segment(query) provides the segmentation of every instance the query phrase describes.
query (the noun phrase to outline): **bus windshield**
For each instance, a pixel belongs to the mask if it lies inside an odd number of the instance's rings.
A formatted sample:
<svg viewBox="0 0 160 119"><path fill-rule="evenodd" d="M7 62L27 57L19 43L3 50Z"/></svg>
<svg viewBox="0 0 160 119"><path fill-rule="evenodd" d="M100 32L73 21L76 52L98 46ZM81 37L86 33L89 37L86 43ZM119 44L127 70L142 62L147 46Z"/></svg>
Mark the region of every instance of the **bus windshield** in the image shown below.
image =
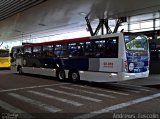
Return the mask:
<svg viewBox="0 0 160 119"><path fill-rule="evenodd" d="M147 37L143 35L133 34L128 34L130 35L125 35L124 38L126 46L126 49L130 51L147 51L148 49L148 44Z"/></svg>
<svg viewBox="0 0 160 119"><path fill-rule="evenodd" d="M0 57L9 57L9 51L7 50L0 50Z"/></svg>

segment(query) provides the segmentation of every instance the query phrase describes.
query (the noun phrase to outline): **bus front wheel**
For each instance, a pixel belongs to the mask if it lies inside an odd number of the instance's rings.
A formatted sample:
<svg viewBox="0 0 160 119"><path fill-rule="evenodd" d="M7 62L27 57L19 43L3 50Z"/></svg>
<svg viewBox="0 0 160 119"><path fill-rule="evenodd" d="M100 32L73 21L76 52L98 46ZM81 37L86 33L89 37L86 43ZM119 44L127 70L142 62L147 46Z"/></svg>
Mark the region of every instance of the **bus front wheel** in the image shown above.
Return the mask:
<svg viewBox="0 0 160 119"><path fill-rule="evenodd" d="M80 79L79 72L77 71L70 71L69 74L69 80L70 78L72 82L77 83L81 80Z"/></svg>
<svg viewBox="0 0 160 119"><path fill-rule="evenodd" d="M22 68L21 66L18 66L17 70L19 74L22 74L23 73Z"/></svg>

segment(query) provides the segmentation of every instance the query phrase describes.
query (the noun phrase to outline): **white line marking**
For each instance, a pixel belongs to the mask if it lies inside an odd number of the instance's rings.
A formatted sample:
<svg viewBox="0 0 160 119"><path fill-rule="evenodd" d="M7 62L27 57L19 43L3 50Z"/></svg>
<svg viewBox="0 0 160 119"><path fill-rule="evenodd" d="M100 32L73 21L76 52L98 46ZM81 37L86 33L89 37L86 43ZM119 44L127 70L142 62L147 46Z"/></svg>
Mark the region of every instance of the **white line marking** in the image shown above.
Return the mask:
<svg viewBox="0 0 160 119"><path fill-rule="evenodd" d="M10 113L14 113L17 114L18 112L18 118L20 117L23 118L21 117L29 118L33 118L33 116L29 114L24 111L22 111L22 110L7 103L1 100L0 101L0 107L1 107L6 110L10 112ZM21 115L22 114L24 115Z"/></svg>
<svg viewBox="0 0 160 119"><path fill-rule="evenodd" d="M148 92L152 90L144 89L137 89L139 90Z"/></svg>
<svg viewBox="0 0 160 119"><path fill-rule="evenodd" d="M45 110L50 112L53 113L61 111L61 109L56 108L56 107L45 104L39 101L34 100L24 96L14 93L8 93L8 95L9 95L17 99L18 99L27 103L29 103L38 107L42 110Z"/></svg>
<svg viewBox="0 0 160 119"><path fill-rule="evenodd" d="M146 89L142 86L133 85L127 84L123 84L119 83L118 85L127 86L131 86L132 89L132 87L135 88L139 88L135 90L147 91L147 92L151 90Z"/></svg>
<svg viewBox="0 0 160 119"><path fill-rule="evenodd" d="M121 89L121 87L119 87L119 89L124 90L130 92L136 93L140 93L140 91L137 91L129 89Z"/></svg>
<svg viewBox="0 0 160 119"><path fill-rule="evenodd" d="M160 93L152 95L137 99L126 102L111 106L112 107L107 107L103 109L96 111L90 112L90 113L79 116L78 116L72 119L87 119L92 118L101 114L116 110L124 108L138 103L142 103L142 102L150 100L156 98L160 97Z"/></svg>
<svg viewBox="0 0 160 119"><path fill-rule="evenodd" d="M74 105L75 106L82 106L83 104L73 101L67 99L61 98L47 94L35 91L27 91L27 92L41 96L48 98L57 100L63 102Z"/></svg>
<svg viewBox="0 0 160 119"><path fill-rule="evenodd" d="M129 92L138 93L140 93L140 91L138 91L127 89L122 89Z"/></svg>
<svg viewBox="0 0 160 119"><path fill-rule="evenodd" d="M20 88L10 89L0 90L0 92L6 92L15 91L27 89L31 89L43 87L55 86L60 85L64 85L69 83L59 83L57 84L43 85L36 86L26 87Z"/></svg>
<svg viewBox="0 0 160 119"><path fill-rule="evenodd" d="M105 92L117 94L122 95L129 95L131 94L124 93L113 91L107 90L96 88L85 86L74 85L72 86L79 87L89 89L97 90Z"/></svg>
<svg viewBox="0 0 160 119"><path fill-rule="evenodd" d="M101 93L97 93L89 91L77 89L63 86L59 86L62 88L72 90L86 93L91 94L98 95L96 96L101 96L109 98L116 98L114 96L106 95Z"/></svg>
<svg viewBox="0 0 160 119"><path fill-rule="evenodd" d="M89 97L76 94L74 94L66 92L53 89L49 88L45 88L45 89L50 91L59 93L67 95L81 98L81 99L85 99L90 101L99 102L103 100L101 100Z"/></svg>

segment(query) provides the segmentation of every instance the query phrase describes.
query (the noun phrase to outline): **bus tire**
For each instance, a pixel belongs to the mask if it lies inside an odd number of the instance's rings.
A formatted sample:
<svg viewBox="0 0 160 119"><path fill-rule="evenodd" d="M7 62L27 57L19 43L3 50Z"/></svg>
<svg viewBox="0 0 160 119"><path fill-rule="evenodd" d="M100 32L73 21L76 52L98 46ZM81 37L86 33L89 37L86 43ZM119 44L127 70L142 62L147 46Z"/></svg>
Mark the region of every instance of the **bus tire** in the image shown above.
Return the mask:
<svg viewBox="0 0 160 119"><path fill-rule="evenodd" d="M23 74L22 67L20 66L18 66L17 70L19 74Z"/></svg>
<svg viewBox="0 0 160 119"><path fill-rule="evenodd" d="M69 80L70 78L72 82L77 83L80 81L80 77L79 72L75 70L71 70L69 73Z"/></svg>
<svg viewBox="0 0 160 119"><path fill-rule="evenodd" d="M63 69L57 69L56 76L58 79L62 81L63 79L64 81L66 77L65 72Z"/></svg>

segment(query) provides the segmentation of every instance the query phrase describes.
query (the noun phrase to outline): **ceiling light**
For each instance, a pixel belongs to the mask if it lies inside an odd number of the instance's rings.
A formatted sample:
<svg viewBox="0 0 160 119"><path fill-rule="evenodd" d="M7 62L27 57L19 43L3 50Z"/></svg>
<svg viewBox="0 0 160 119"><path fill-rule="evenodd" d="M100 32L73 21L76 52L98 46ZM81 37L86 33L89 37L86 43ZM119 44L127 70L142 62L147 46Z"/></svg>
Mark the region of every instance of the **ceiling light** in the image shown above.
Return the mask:
<svg viewBox="0 0 160 119"><path fill-rule="evenodd" d="M79 15L83 16L87 16L87 14L83 12L80 12Z"/></svg>

